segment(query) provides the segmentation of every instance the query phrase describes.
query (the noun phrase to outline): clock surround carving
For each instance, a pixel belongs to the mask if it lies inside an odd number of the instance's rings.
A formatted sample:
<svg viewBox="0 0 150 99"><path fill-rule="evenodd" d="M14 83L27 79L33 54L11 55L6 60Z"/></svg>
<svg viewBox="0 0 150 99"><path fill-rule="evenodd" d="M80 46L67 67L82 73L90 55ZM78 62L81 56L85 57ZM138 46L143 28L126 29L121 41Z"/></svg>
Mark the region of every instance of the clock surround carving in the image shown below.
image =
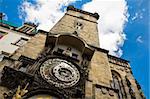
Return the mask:
<svg viewBox="0 0 150 99"><path fill-rule="evenodd" d="M76 65L75 67L72 63L62 59L56 58L51 58L43 62L41 66L40 67L40 73L42 77L43 78L49 83L54 85L55 87L66 88L71 87L78 83L78 82L80 78L80 73L76 67Z"/></svg>

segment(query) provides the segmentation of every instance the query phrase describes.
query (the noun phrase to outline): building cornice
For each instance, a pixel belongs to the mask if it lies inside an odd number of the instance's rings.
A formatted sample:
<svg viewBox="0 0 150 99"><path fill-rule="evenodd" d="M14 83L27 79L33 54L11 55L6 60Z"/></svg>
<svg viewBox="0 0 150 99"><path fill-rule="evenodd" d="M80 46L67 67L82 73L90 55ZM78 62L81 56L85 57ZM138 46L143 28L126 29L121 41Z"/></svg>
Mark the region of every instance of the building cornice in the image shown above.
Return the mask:
<svg viewBox="0 0 150 99"><path fill-rule="evenodd" d="M89 46L97 50L98 51L106 53L108 57L109 62L113 64L120 65L118 66L126 67L130 69L130 67L128 63L129 63L129 61L118 57L107 54L110 52L108 50L100 48L101 47L98 47L88 44Z"/></svg>
<svg viewBox="0 0 150 99"><path fill-rule="evenodd" d="M129 63L129 61L115 56L109 55L108 56L109 58L113 58L119 60L117 61L121 61Z"/></svg>
<svg viewBox="0 0 150 99"><path fill-rule="evenodd" d="M120 66L125 67L131 69L129 65L129 61L128 61L124 59L120 58L110 55L108 55L108 57L109 63L110 63Z"/></svg>
<svg viewBox="0 0 150 99"><path fill-rule="evenodd" d="M89 46L97 50L98 51L100 51L108 54L109 51L105 49L103 49L99 47L98 47L88 44Z"/></svg>
<svg viewBox="0 0 150 99"><path fill-rule="evenodd" d="M39 29L37 33L39 33L46 34L46 35L50 33L51 32L49 32Z"/></svg>
<svg viewBox="0 0 150 99"><path fill-rule="evenodd" d="M91 21L87 19L86 19L76 16L66 13L65 14L67 15L78 18L84 20L91 22L98 24L97 22Z"/></svg>
<svg viewBox="0 0 150 99"><path fill-rule="evenodd" d="M28 34L28 33L17 30L15 29L17 28L14 28L10 29L9 27L5 27L0 25L0 28L5 29L7 31L12 31L18 34L19 33L24 36L32 36L36 35L36 33L32 34Z"/></svg>

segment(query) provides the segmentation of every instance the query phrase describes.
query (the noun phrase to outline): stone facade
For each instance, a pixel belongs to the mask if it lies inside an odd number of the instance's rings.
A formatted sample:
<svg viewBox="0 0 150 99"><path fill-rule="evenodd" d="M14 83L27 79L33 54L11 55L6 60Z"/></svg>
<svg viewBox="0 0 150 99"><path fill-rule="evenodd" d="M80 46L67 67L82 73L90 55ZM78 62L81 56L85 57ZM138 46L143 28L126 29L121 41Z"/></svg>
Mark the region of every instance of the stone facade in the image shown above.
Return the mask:
<svg viewBox="0 0 150 99"><path fill-rule="evenodd" d="M18 88L28 90L28 92L23 94L24 95L19 94L23 99L32 99L32 97L49 97L65 99L145 99L141 91L140 87L137 82L133 77L131 68L128 61L114 56L109 55L107 50L99 48L98 32L97 27L97 22L99 15L95 13L91 13L77 9L72 6L69 6L66 13L56 25L48 32L41 30L39 30L37 34L28 41L26 45L20 48L14 53L9 57L5 57L1 63L0 61L1 76L0 97L5 96L6 99L9 99L18 95L16 92ZM20 90L21 93L24 90Z"/></svg>
<svg viewBox="0 0 150 99"><path fill-rule="evenodd" d="M59 21L50 31L50 33L62 33L60 34L67 33L74 33L76 31L78 36L84 39L87 43L98 47L99 46L98 31L97 26L97 21L96 23L97 19L94 17L90 16L90 14L89 13L85 13L85 12L80 13L80 9L79 12L77 9L71 8L70 7L70 11L68 7L68 11L66 13ZM79 22L81 24L81 28L77 29L76 26Z"/></svg>

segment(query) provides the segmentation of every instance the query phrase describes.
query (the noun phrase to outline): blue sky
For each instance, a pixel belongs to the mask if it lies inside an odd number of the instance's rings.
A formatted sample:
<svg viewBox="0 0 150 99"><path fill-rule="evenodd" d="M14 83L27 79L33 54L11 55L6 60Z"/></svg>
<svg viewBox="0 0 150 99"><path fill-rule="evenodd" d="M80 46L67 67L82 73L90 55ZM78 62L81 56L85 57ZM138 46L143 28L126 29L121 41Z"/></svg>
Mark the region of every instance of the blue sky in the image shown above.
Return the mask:
<svg viewBox="0 0 150 99"><path fill-rule="evenodd" d="M123 51L123 53L121 57L122 58L129 60L133 71L134 76L140 84L144 93L148 99L149 95L149 45L149 29L148 31L149 25L149 19L150 15L148 15L148 0L126 0L128 8L128 12L129 16L128 15L128 20L125 24L123 28L123 31L126 35L126 39L124 40L124 44L121 46L120 47ZM23 1L24 0L0 0L0 12L2 12L6 14L6 17L5 17L9 22L14 23L14 24L19 26L20 25L25 21L25 18L20 19L20 6L22 5ZM72 2L71 4L78 8L82 8L83 5L88 2L91 2L91 0L84 0L84 2L81 0L77 0L76 2ZM27 0L34 4L36 4L35 0ZM68 5L64 5L63 7L62 5L61 11L64 11L64 8Z"/></svg>
<svg viewBox="0 0 150 99"><path fill-rule="evenodd" d="M132 0L134 1L129 0L128 4L129 6L129 12L131 16L129 17L129 21L126 26L124 30L126 32L128 40L127 39L123 47L124 53L122 57L126 59L130 60L130 64L132 68L133 72L134 75L136 79L137 79L141 86L144 92L148 99L149 95L149 43L148 45L149 41L149 22L148 17L149 19L148 10L148 4L147 0ZM143 17L144 18L138 18L133 21L132 20L133 16L137 13L141 13ZM138 37L140 38L141 36L141 41L137 41Z"/></svg>

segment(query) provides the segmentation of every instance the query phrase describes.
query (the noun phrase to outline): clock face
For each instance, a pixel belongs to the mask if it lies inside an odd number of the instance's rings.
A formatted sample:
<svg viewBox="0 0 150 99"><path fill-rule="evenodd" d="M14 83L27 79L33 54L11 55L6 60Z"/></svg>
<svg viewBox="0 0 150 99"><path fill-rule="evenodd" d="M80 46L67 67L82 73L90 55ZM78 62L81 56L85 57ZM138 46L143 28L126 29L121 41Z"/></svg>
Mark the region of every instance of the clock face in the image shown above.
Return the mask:
<svg viewBox="0 0 150 99"><path fill-rule="evenodd" d="M50 83L55 85L56 87L65 88L74 86L79 80L80 78L80 74L77 68L72 63L65 60L60 59L56 58L54 59L49 59L44 62L41 66L40 69L40 73L45 80Z"/></svg>

